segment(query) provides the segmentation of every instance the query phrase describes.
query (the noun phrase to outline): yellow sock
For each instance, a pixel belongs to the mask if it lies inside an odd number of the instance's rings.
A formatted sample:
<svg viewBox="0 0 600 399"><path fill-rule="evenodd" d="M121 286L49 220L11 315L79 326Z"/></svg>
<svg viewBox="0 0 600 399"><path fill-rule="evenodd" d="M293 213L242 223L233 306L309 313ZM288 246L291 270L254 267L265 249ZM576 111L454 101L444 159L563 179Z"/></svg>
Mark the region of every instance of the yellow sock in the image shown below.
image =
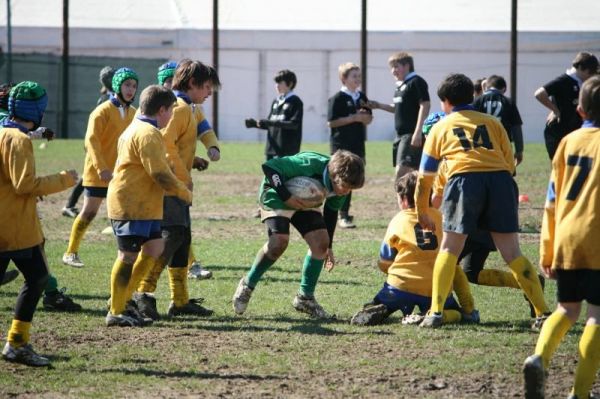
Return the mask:
<svg viewBox="0 0 600 399"><path fill-rule="evenodd" d="M579 343L579 361L576 369L573 393L579 398L588 398L590 390L594 381L597 371L600 366L600 325L596 324L587 324L585 327Z"/></svg>
<svg viewBox="0 0 600 399"><path fill-rule="evenodd" d="M142 251L138 256L133 266L132 271L131 277L127 289L127 293L126 295L128 300L130 299L133 293L139 285L142 280L147 276L154 267L158 259L146 254Z"/></svg>
<svg viewBox="0 0 600 399"><path fill-rule="evenodd" d="M453 282L453 288L458 298L459 303L461 307L465 313L471 313L475 308L474 299L470 290L469 282L466 275L461 267L457 263L455 271Z"/></svg>
<svg viewBox="0 0 600 399"><path fill-rule="evenodd" d="M443 310L442 314L442 318L443 324L456 323L460 322L460 321L462 317L460 312L456 310Z"/></svg>
<svg viewBox="0 0 600 399"><path fill-rule="evenodd" d="M193 247L190 243L188 254L188 270L196 260L195 255L193 249Z"/></svg>
<svg viewBox="0 0 600 399"><path fill-rule="evenodd" d="M432 301L430 311L434 313L441 313L443 310L445 301L450 292L457 263L457 257L449 252L441 252L437 255L433 271L432 294Z"/></svg>
<svg viewBox="0 0 600 399"><path fill-rule="evenodd" d="M188 303L189 301L189 297L187 283L187 268L183 267L178 268L170 267L168 268L169 276L169 280L171 292L171 299L175 304L175 306L180 307Z"/></svg>
<svg viewBox="0 0 600 399"><path fill-rule="evenodd" d="M160 276L165 267L166 263L162 257L157 259L154 263L152 267L144 277L143 277L138 285L137 290L139 292L143 292L152 293L156 291L157 283Z"/></svg>
<svg viewBox="0 0 600 399"><path fill-rule="evenodd" d="M558 346L572 325L572 323L563 311L557 309L547 318L542 327L535 349L535 354L542 357L545 369L547 370L551 359Z"/></svg>
<svg viewBox="0 0 600 399"><path fill-rule="evenodd" d="M29 343L31 322L26 322L15 319L13 319L11 327L8 333L7 341L11 346L16 348L21 347Z"/></svg>
<svg viewBox="0 0 600 399"><path fill-rule="evenodd" d="M477 281L479 285L492 286L499 287L520 288L519 284L512 273L500 270L494 269L484 269L479 273Z"/></svg>
<svg viewBox="0 0 600 399"><path fill-rule="evenodd" d="M520 256L512 261L508 265L519 285L533 306L538 317L549 312L538 276L533 266L525 256Z"/></svg>
<svg viewBox="0 0 600 399"><path fill-rule="evenodd" d="M90 221L84 221L79 214L75 219L72 226L71 233L67 250L67 253L77 253L79 249L81 241L83 238L90 223Z"/></svg>
<svg viewBox="0 0 600 399"><path fill-rule="evenodd" d="M111 313L114 315L122 314L125 309L127 300L127 289L131 276L133 265L125 262L117 258L113 266L111 276Z"/></svg>

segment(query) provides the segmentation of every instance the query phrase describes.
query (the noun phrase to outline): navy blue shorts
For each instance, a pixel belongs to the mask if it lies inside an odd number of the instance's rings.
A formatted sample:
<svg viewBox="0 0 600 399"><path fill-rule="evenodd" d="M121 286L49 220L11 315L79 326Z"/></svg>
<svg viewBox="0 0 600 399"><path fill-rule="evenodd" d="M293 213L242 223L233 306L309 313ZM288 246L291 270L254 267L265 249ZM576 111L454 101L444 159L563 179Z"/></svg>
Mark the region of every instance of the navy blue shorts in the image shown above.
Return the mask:
<svg viewBox="0 0 600 399"><path fill-rule="evenodd" d="M557 298L558 302L580 302L585 301L593 305L600 306L600 270L585 269L569 270L564 270L560 269L556 270L557 280Z"/></svg>
<svg viewBox="0 0 600 399"><path fill-rule="evenodd" d="M84 196L89 197L106 198L108 188L104 187L92 187L84 186Z"/></svg>
<svg viewBox="0 0 600 399"><path fill-rule="evenodd" d="M403 291L385 282L383 287L374 298L374 302L377 304L385 304L390 313L400 310L404 316L412 314L415 307L418 307L421 314L425 314L431 307L431 297L425 296ZM444 305L444 309L449 309L460 310L460 307L452 295L449 295Z"/></svg>
<svg viewBox="0 0 600 399"><path fill-rule="evenodd" d="M444 217L443 230L463 234L474 234L481 230L502 233L515 233L519 231L518 220L518 191L516 183L508 171L495 171L493 172L474 172L455 175L449 179L445 188L442 209Z"/></svg>
<svg viewBox="0 0 600 399"><path fill-rule="evenodd" d="M161 220L131 220L127 221L115 220L111 220L113 231L116 237L119 250L127 252L139 252L142 245L149 240L160 238L162 237L161 230Z"/></svg>

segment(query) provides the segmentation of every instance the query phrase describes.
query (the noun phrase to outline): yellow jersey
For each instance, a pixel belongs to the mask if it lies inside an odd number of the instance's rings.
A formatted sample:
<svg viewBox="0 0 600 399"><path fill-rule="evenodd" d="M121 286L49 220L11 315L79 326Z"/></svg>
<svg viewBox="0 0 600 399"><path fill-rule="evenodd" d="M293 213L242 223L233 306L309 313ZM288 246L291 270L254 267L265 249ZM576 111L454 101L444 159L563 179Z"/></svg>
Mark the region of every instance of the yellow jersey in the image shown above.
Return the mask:
<svg viewBox="0 0 600 399"><path fill-rule="evenodd" d="M216 134L208 121L205 116L201 106L194 103L192 106L194 117L196 121L197 132L197 136L203 144L207 150L211 147L215 147L219 150L219 145L218 140Z"/></svg>
<svg viewBox="0 0 600 399"><path fill-rule="evenodd" d="M40 177L36 177L35 161L31 140L25 131L15 127L1 127L0 132L0 210L0 252L14 251L33 247L42 243L43 239L42 229L37 212L36 205L38 196L46 195L62 191L76 184L74 180L67 172Z"/></svg>
<svg viewBox="0 0 600 399"><path fill-rule="evenodd" d="M134 118L135 112L135 108L132 106L125 107L116 105L116 100L112 99L104 102L95 108L90 115L85 138L85 144L86 154L83 175L83 185L91 187L108 187L108 182L102 181L99 175L101 171L106 170L113 171L117 155L117 142L120 136Z"/></svg>
<svg viewBox="0 0 600 399"><path fill-rule="evenodd" d="M432 128L425 142L419 170L420 177L415 194L416 207L418 212L428 207L430 191L442 159L447 163L446 179L450 179L454 175L464 173L501 171L505 170L513 174L515 169L513 153L508 136L501 123L493 116L475 111L468 107L463 107L454 111L436 123Z"/></svg>
<svg viewBox="0 0 600 399"><path fill-rule="evenodd" d="M167 163L165 148L161 133L151 120L140 116L134 120L119 139L118 146L118 157L113 178L108 186L107 207L109 218L116 220L161 220L163 216L163 199L165 191L169 190L186 202L191 203L192 193L187 188L173 173Z"/></svg>
<svg viewBox="0 0 600 399"><path fill-rule="evenodd" d="M540 262L542 266L550 266L557 269L589 269L600 270L600 246L597 241L600 234L600 127L595 127L586 120L582 128L570 133L561 140L552 162L552 171L548 189L542 226L540 250Z"/></svg>
<svg viewBox="0 0 600 399"><path fill-rule="evenodd" d="M379 267L388 274L387 283L399 289L419 295L431 297L432 287L432 276L434 264L438 253L442 235L441 227L442 223L442 217L439 211L432 208L427 211L435 223L436 232L424 231L419 224L416 211L412 208L400 211L390 222L380 249Z"/></svg>

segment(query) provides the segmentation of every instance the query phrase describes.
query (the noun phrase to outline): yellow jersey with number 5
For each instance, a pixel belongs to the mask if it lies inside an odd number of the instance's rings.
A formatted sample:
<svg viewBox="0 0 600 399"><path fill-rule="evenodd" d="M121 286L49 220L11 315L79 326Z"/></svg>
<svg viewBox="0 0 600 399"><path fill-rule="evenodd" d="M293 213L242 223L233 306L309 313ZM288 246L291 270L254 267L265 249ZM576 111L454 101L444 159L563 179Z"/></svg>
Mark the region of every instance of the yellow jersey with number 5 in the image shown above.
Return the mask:
<svg viewBox="0 0 600 399"><path fill-rule="evenodd" d="M384 239L380 247L379 262L380 269L388 274L387 283L401 290L424 296L431 296L433 267L438 253L442 235L442 220L441 213L436 209L431 208L427 211L435 224L435 232L423 230L418 221L417 214L414 208L401 210L390 222Z"/></svg>
<svg viewBox="0 0 600 399"><path fill-rule="evenodd" d="M540 247L540 263L544 266L550 266L557 269L589 269L600 270L600 246L598 242L600 235L600 127L595 127L586 121L583 128L577 130L564 137L560 143L553 159L551 176L547 193Z"/></svg>

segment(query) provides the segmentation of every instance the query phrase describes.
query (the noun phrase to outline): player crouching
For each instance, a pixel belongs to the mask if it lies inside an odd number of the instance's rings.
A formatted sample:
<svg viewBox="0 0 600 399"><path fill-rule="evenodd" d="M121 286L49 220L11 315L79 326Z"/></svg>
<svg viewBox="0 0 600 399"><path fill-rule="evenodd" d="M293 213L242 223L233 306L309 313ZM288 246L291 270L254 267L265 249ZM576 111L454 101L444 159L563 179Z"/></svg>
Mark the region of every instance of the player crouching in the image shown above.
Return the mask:
<svg viewBox="0 0 600 399"><path fill-rule="evenodd" d="M161 222L163 215L163 198L166 191L171 191L188 204L192 201L192 193L172 172L167 163L163 139L159 129L165 127L171 118L176 97L170 90L156 85L147 87L142 93L140 100L140 113L119 138L118 147L118 155L113 178L108 186L107 205L108 213L118 245L118 256L113 267L111 277L111 303L110 310L106 317L106 326L141 326L147 322L131 309L126 309L126 304L130 299L137 284L159 260L164 248L164 241L161 235Z"/></svg>
<svg viewBox="0 0 600 399"><path fill-rule="evenodd" d="M263 275L285 251L288 245L290 223L296 228L309 246L309 250L304 260L300 289L293 301L294 308L315 318L324 319L332 318L314 298L315 287L326 259L326 269L331 270L335 264L332 243L338 212L351 191L362 187L364 183L364 162L360 157L347 151L338 150L331 157L313 152L302 152L295 155L272 159L264 163L262 167L265 177L260 187L259 200L262 221L267 227L268 241L258 252L254 262L248 274L241 279L233 298L233 309L238 314L244 314L253 291ZM316 179L325 187L326 199L322 214L319 205L293 195L285 184L290 178L304 176Z"/></svg>
<svg viewBox="0 0 600 399"><path fill-rule="evenodd" d="M403 324L415 324L422 320L423 316L431 307L431 297L433 268L439 248L438 242L441 235L441 214L437 209L431 208L427 211L435 221L435 231L425 231L419 224L414 201L414 194L419 172L413 171L396 179L395 188L400 211L390 222L383 242L380 249L379 267L388 277L382 288L372 301L352 317L351 323L358 325L372 325L379 324L398 309L404 314ZM466 278L462 273L464 284L455 284L457 294L465 308L462 309L451 294L447 297L443 314L444 323L464 321L469 322L479 322L479 312L473 309L473 301ZM421 315L412 314L415 307L419 308ZM469 303L468 311L463 302ZM462 270L457 266L458 275Z"/></svg>

